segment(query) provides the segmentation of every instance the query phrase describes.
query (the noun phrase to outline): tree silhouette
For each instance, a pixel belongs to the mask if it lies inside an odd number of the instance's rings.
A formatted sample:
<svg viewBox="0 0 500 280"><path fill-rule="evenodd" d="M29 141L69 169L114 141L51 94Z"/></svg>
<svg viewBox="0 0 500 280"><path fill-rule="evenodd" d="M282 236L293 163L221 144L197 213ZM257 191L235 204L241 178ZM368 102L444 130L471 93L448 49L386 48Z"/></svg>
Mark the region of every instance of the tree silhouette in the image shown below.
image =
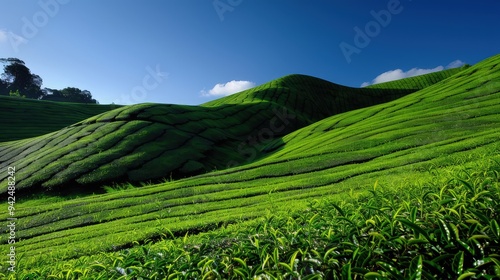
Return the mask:
<svg viewBox="0 0 500 280"><path fill-rule="evenodd" d="M4 82L1 78L0 81L0 95L9 95L8 84L9 83Z"/></svg>
<svg viewBox="0 0 500 280"><path fill-rule="evenodd" d="M7 85L6 89L8 92L13 91L11 92L19 91L28 98L39 99L44 95L41 89L42 82L43 82L41 77L32 73L28 67L26 67L24 61L16 58L2 58L0 61L5 64L4 68L4 72L2 75L2 83L4 87L5 83Z"/></svg>
<svg viewBox="0 0 500 280"><path fill-rule="evenodd" d="M44 89L45 93L41 100L60 101L70 102L85 103L97 103L96 99L92 99L91 93L87 90L82 90L78 88L72 87L68 87L61 90L46 88Z"/></svg>

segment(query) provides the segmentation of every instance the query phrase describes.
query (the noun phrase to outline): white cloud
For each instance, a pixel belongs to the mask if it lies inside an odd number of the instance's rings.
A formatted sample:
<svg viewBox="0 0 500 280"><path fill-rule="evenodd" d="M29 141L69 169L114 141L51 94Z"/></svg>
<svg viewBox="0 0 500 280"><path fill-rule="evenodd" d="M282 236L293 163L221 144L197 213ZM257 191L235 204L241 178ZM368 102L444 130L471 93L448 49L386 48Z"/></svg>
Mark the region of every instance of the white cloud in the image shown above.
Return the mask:
<svg viewBox="0 0 500 280"><path fill-rule="evenodd" d="M221 83L215 85L212 89L207 92L206 90L202 90L201 95L206 97L213 96L226 96L242 91L255 87L256 84L252 82L248 81L239 81L233 80L222 85Z"/></svg>
<svg viewBox="0 0 500 280"><path fill-rule="evenodd" d="M446 67L447 69L456 68L463 66L465 63L463 61L459 60L456 60L452 62Z"/></svg>
<svg viewBox="0 0 500 280"><path fill-rule="evenodd" d="M375 84L407 78L421 75L453 68L461 67L465 63L460 60L456 60L445 66L447 67L442 66L438 66L431 69L413 68L407 71L406 72L400 69L392 70L383 73L379 75L374 79L370 82L366 82L362 83L361 87L369 86L370 85Z"/></svg>

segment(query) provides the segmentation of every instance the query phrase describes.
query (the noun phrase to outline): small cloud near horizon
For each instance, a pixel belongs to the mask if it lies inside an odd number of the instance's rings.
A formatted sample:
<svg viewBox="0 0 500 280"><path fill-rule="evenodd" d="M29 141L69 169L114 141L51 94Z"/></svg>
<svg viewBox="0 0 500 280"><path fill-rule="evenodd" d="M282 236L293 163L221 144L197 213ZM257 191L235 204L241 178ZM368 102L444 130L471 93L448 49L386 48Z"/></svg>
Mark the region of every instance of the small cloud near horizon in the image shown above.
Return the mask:
<svg viewBox="0 0 500 280"><path fill-rule="evenodd" d="M438 66L431 69L413 68L407 71L406 72L400 69L391 70L383 73L379 75L374 79L370 82L365 82L361 84L361 87L364 87L375 84L392 81L415 76L441 71L445 69L457 68L462 66L466 63L460 60L455 60L447 65L446 67L442 66Z"/></svg>
<svg viewBox="0 0 500 280"><path fill-rule="evenodd" d="M255 83L248 81L239 81L233 80L231 81L226 83L222 83L216 84L213 88L208 91L204 90L201 91L201 96L206 97L210 97L214 96L218 97L222 96L226 96L239 92L255 87L256 85Z"/></svg>

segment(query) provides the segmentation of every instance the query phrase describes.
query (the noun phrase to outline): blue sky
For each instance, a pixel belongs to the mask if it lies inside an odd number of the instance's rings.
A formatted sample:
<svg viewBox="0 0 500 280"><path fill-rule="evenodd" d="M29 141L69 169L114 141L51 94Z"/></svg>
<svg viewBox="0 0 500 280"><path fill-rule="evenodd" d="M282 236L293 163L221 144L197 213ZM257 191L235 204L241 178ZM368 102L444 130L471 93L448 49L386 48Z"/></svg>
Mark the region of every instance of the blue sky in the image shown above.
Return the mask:
<svg viewBox="0 0 500 280"><path fill-rule="evenodd" d="M456 66L462 63L473 64L500 52L500 27L498 20L500 1L460 1L393 0L373 1L321 0L311 1L287 0L151 0L147 1L117 0L51 0L29 1L0 0L2 15L0 19L0 57L16 57L24 60L32 72L41 76L45 87L60 89L70 86L88 90L102 104L112 103L127 104L150 102L197 105L245 88L264 83L288 74L297 73L315 76L340 84L358 87L365 84Z"/></svg>

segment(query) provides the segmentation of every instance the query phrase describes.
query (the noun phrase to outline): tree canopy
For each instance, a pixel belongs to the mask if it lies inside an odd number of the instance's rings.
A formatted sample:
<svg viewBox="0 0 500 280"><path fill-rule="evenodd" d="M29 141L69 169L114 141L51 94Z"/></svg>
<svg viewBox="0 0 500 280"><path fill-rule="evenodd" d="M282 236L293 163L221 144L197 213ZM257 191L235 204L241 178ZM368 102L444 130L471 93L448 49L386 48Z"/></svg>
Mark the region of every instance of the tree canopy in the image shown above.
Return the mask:
<svg viewBox="0 0 500 280"><path fill-rule="evenodd" d="M16 58L2 58L0 61L5 64L4 68L4 72L2 75L2 86L6 87L9 92L19 91L28 98L39 99L42 97L43 93L41 89L42 82L42 78L35 74L31 73L30 69L25 65L24 61Z"/></svg>
<svg viewBox="0 0 500 280"><path fill-rule="evenodd" d="M41 89L43 81L41 77L31 72L31 71L25 64L25 62L17 58L0 58L0 63L4 64L3 68L4 72L1 76L0 81L0 95L10 95L11 92L17 92L28 98L41 100L62 101L67 102L90 103L97 103L88 90L83 90L73 87L67 87L61 90L47 88Z"/></svg>
<svg viewBox="0 0 500 280"><path fill-rule="evenodd" d="M72 87L67 87L61 90L45 88L46 94L42 98L43 100L60 101L72 102L85 103L97 103L96 99L92 99L91 93L87 90L82 90L78 88Z"/></svg>

